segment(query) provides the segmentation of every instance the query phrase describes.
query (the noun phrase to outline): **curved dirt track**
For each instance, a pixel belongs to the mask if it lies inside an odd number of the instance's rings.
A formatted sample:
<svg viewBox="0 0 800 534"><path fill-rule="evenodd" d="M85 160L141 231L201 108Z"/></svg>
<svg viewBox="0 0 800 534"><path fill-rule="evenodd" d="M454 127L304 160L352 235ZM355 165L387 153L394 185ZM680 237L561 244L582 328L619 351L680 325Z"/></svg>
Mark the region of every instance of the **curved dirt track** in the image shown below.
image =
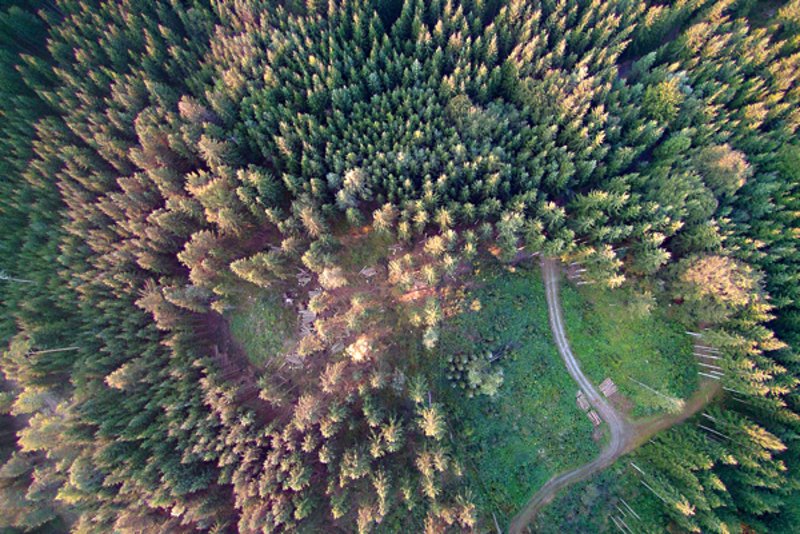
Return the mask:
<svg viewBox="0 0 800 534"><path fill-rule="evenodd" d="M640 426L634 426L605 399L583 373L577 360L571 350L565 333L558 291L560 268L557 260L544 258L541 263L548 307L550 326L554 336L558 351L565 363L570 375L586 396L592 406L608 425L610 432L610 439L607 445L594 460L573 470L554 476L539 489L512 520L509 529L510 534L519 534L530 522L542 506L550 502L561 489L573 483L586 479L591 475L611 465L616 459L635 448L657 432L685 420L704 406L719 390L719 382L703 383L679 414L666 416Z"/></svg>

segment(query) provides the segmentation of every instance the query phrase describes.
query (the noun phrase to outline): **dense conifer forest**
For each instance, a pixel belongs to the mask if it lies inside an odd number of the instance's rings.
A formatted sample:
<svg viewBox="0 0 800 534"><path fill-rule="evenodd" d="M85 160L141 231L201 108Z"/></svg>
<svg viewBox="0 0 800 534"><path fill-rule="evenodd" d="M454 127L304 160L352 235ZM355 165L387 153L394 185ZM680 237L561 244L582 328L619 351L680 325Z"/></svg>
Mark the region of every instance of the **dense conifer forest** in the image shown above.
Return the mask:
<svg viewBox="0 0 800 534"><path fill-rule="evenodd" d="M665 356L684 330L700 335L713 362L664 379L664 389L714 391L703 412L654 435L600 476L605 500L635 509L622 527L608 505L568 519L552 509L548 528L590 532L795 532L800 518L800 248L800 3L750 0L7 0L0 9L0 333L3 344L0 391L0 526L11 532L139 533L224 532L493 532L509 528L493 489L475 483L480 460L463 445L464 420L477 405L501 413L505 390L553 397L559 387L512 382L529 349L546 354L546 311L537 330L519 323L522 306L542 301L533 285L539 257L554 258L580 272L580 284L629 297L628 313L662 315L678 327L651 327ZM619 386L638 415L679 412L684 401L643 394L628 380ZM591 422L579 417L574 436L590 439ZM569 493L553 505L577 509L581 498ZM505 287L525 296L489 301ZM549 434L516 421L515 431ZM549 380L544 370L526 380ZM588 340L606 334L595 325Z"/></svg>

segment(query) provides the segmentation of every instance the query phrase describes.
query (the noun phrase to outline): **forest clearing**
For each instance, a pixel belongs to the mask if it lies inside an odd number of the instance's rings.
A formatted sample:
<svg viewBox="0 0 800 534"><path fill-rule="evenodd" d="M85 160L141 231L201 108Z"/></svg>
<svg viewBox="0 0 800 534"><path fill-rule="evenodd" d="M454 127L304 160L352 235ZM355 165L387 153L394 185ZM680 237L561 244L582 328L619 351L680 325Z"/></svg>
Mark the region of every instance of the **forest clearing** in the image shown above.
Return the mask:
<svg viewBox="0 0 800 534"><path fill-rule="evenodd" d="M478 532L792 532L800 522L800 356L800 0L6 0L0 8L0 373L0 531L154 534Z"/></svg>

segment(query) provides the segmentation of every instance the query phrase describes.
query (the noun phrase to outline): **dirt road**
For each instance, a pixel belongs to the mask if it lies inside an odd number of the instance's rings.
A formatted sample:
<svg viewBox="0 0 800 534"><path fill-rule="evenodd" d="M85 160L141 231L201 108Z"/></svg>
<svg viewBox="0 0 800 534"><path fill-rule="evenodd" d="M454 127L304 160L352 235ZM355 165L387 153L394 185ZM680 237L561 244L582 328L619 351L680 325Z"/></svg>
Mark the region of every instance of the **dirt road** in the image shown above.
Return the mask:
<svg viewBox="0 0 800 534"><path fill-rule="evenodd" d="M569 345L564 328L561 305L558 292L560 272L560 264L555 259L542 259L542 269L551 329L555 339L558 351L565 363L570 375L586 396L590 403L608 425L610 433L610 439L607 445L594 460L575 469L555 476L540 488L512 520L509 529L510 534L519 534L530 522L542 506L550 502L561 489L571 484L585 479L610 465L619 457L635 448L657 432L680 422L697 412L719 392L719 383L715 381L702 383L698 391L686 404L684 408L679 414L666 416L646 424L638 426L631 423L608 402L581 371L580 366Z"/></svg>

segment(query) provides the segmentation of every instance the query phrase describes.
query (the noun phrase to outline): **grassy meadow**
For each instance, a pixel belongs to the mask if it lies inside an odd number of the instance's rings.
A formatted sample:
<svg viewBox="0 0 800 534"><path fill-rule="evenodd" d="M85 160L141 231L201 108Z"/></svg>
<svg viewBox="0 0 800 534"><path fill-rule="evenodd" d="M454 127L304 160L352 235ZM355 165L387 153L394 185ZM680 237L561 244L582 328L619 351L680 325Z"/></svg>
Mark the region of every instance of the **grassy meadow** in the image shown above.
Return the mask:
<svg viewBox="0 0 800 534"><path fill-rule="evenodd" d="M592 439L592 423L576 405L575 394L577 390L555 348L549 326L543 285L538 266L510 272L496 266L478 273L475 286L463 299L461 312L446 323L438 350L442 353L439 359L445 363L448 355L472 350L495 351L511 343L513 347L495 365L502 365L505 381L494 398L479 395L468 399L461 389L451 387L442 369L438 387L450 413L452 439L456 452L464 464L466 477L480 510L490 519L493 511L503 526L544 482L555 474L588 461L599 452L599 444Z"/></svg>
<svg viewBox="0 0 800 534"><path fill-rule="evenodd" d="M692 351L691 338L685 334L685 328L669 318L669 308L657 305L654 299L643 296L628 286L611 290L592 285L577 286L566 282L561 283L561 297L567 334L571 346L587 376L598 386L608 376L617 384L619 390L632 405L628 407L634 417L648 416L673 409L694 391L697 381L697 370Z"/></svg>
<svg viewBox="0 0 800 534"><path fill-rule="evenodd" d="M293 310L284 306L281 300L281 295L267 290L257 290L246 296L241 297L240 302L229 314L229 324L232 335L241 345L251 362L256 366L260 367L266 364L271 358L284 351L291 345L296 316Z"/></svg>

